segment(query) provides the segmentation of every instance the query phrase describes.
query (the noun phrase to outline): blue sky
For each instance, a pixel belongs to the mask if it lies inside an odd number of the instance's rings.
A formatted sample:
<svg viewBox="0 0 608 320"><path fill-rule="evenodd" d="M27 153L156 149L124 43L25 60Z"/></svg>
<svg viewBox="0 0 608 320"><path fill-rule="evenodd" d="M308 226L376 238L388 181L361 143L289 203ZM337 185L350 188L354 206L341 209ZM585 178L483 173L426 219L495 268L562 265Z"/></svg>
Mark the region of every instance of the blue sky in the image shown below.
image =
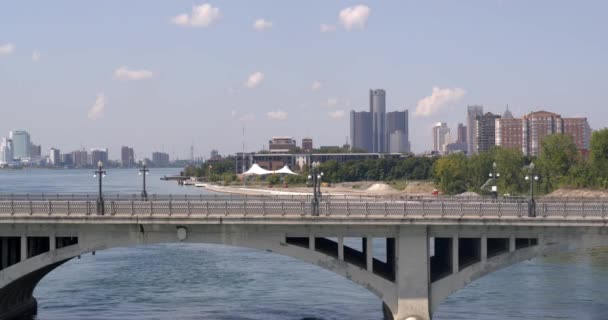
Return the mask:
<svg viewBox="0 0 608 320"><path fill-rule="evenodd" d="M541 108L568 116L586 116L594 129L605 127L608 119L607 19L608 5L605 1L381 1L370 2L348 1L141 1L2 1L0 9L0 136L13 129L27 129L46 152L53 146L67 152L77 148L110 147L111 158L118 158L120 145L133 145L139 158L161 149L181 158L188 156L190 144L194 143L196 155L206 155L214 147L224 154L242 150L241 125L246 125L246 149L259 150L273 136L313 137L316 145L343 145L348 135L348 111L368 109L368 89L383 88L387 91L387 110L410 109L410 138L415 152L431 149L431 127L437 121L447 121L452 128L465 121L466 105L481 104L489 111L502 112L507 104L516 116Z"/></svg>

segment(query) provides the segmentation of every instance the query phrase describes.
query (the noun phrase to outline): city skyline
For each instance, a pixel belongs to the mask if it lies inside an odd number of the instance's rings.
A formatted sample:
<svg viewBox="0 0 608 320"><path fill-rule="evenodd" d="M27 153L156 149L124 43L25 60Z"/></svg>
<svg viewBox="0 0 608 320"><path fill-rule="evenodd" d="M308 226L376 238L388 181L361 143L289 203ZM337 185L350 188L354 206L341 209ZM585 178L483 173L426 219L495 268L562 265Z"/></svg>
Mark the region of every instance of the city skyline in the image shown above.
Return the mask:
<svg viewBox="0 0 608 320"><path fill-rule="evenodd" d="M144 10L137 4L110 1L91 5L58 2L40 4L37 11L22 3L5 3L0 11L0 79L4 116L0 118L0 132L22 129L30 132L46 153L51 146L63 150L104 146L118 153L122 145L132 145L145 155L157 150L188 160L192 144L197 155L207 155L214 148L225 154L242 151L242 126L246 128L246 151L260 150L271 136L311 137L319 145L343 145L348 134L350 110L367 110L370 87L387 90L386 111L409 110L412 151L419 153L429 149L431 126L448 118L452 129L461 121L468 105L484 105L484 111L501 112L507 104L515 114L544 110L575 117L588 117L593 130L605 127L608 113L602 79L608 70L602 55L608 47L600 31L607 28L602 16L604 2L587 7L573 3L506 1L463 3L422 3L415 5L399 2L365 3L316 1L306 4L199 2L148 2ZM35 27L22 22L24 15L38 22ZM201 15L193 7L213 8Z"/></svg>

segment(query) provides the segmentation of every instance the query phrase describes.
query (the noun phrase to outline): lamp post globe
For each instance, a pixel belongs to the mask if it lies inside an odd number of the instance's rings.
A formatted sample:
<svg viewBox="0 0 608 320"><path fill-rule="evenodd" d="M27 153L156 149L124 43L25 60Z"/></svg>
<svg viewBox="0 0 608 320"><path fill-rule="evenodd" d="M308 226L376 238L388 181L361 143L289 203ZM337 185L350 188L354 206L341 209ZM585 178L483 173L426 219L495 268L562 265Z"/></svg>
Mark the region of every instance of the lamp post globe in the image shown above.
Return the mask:
<svg viewBox="0 0 608 320"><path fill-rule="evenodd" d="M103 170L103 165L102 161L98 161L97 165L98 169L94 172L94 178L98 178L98 196L96 205L97 213L97 214L102 215L106 214L105 213L105 207L103 195L102 184L103 179L105 176L106 172L107 171Z"/></svg>

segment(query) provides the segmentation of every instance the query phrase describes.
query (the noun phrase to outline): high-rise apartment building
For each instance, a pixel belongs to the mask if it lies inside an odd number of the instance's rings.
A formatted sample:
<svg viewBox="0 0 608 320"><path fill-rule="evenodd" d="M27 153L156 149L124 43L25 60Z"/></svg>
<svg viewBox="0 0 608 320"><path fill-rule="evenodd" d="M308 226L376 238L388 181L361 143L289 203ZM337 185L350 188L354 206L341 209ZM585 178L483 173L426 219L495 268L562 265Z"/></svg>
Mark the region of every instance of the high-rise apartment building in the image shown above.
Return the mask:
<svg viewBox="0 0 608 320"><path fill-rule="evenodd" d="M96 149L91 149L90 156L90 164L93 166L97 166L100 161L103 165L107 165L108 161L108 149L106 148L98 148Z"/></svg>
<svg viewBox="0 0 608 320"><path fill-rule="evenodd" d="M152 161L154 165L155 166L159 167L163 167L168 166L170 161L169 158L169 154L162 152L153 152L152 155Z"/></svg>
<svg viewBox="0 0 608 320"><path fill-rule="evenodd" d="M10 138L13 143L13 157L16 159L23 159L30 158L30 147L31 143L30 136L28 132L23 130L17 130L15 131L10 131Z"/></svg>
<svg viewBox="0 0 608 320"><path fill-rule="evenodd" d="M66 154L61 154L61 161L62 165L67 166L74 166L73 155L72 153L68 153Z"/></svg>
<svg viewBox="0 0 608 320"><path fill-rule="evenodd" d="M389 148L388 152L395 153L405 153L410 152L409 136L408 119L408 111L406 110L404 111L395 111L387 113L386 122L388 142Z"/></svg>
<svg viewBox="0 0 608 320"><path fill-rule="evenodd" d="M387 151L387 144L386 117L386 94L384 90L380 89L373 90L370 90L370 111L372 115L372 134L373 138L372 143L372 148L373 152L382 153Z"/></svg>
<svg viewBox="0 0 608 320"><path fill-rule="evenodd" d="M59 166L61 163L61 155L60 150L55 148L51 148L49 154L49 163L54 166Z"/></svg>
<svg viewBox="0 0 608 320"><path fill-rule="evenodd" d="M549 135L562 133L571 135L576 146L581 151L589 149L591 130L586 118L563 118L557 114L545 111L539 111L527 114L520 118L506 118L497 119L495 132L496 136L496 145L504 147L517 149L522 151L524 155L536 156L540 155L541 149L541 143L544 137Z"/></svg>
<svg viewBox="0 0 608 320"><path fill-rule="evenodd" d="M303 138L302 141L302 146L301 148L303 152L312 152L313 148L313 142L312 138Z"/></svg>
<svg viewBox="0 0 608 320"><path fill-rule="evenodd" d="M478 139L475 135L475 129L476 125L475 122L478 117L483 115L483 106L468 106L467 109L467 154L470 155L474 154L477 150L477 143Z"/></svg>
<svg viewBox="0 0 608 320"><path fill-rule="evenodd" d="M496 145L496 119L499 119L501 116L489 112L481 116L478 116L475 122L475 128L474 132L477 140L476 146L477 148L475 152L484 152L489 150Z"/></svg>
<svg viewBox="0 0 608 320"><path fill-rule="evenodd" d="M41 149L41 145L37 145L32 143L30 146L30 157L33 159L38 159L40 158L42 154Z"/></svg>
<svg viewBox="0 0 608 320"><path fill-rule="evenodd" d="M72 157L74 166L77 167L87 167L89 164L89 156L86 150L77 150L72 152Z"/></svg>
<svg viewBox="0 0 608 320"><path fill-rule="evenodd" d="M350 129L351 147L354 149L361 149L367 152L373 152L373 145L372 112L361 112L351 111L350 116Z"/></svg>
<svg viewBox="0 0 608 320"><path fill-rule="evenodd" d="M433 151L440 153L444 153L444 146L449 143L448 138L450 131L446 122L440 122L435 125L432 130L433 138Z"/></svg>
<svg viewBox="0 0 608 320"><path fill-rule="evenodd" d="M121 166L124 167L133 167L135 164L134 149L126 146L122 146L124 147L121 147Z"/></svg>
<svg viewBox="0 0 608 320"><path fill-rule="evenodd" d="M5 165L7 165L14 161L13 148L13 143L11 139L6 138L2 138L2 142L0 144L0 164Z"/></svg>

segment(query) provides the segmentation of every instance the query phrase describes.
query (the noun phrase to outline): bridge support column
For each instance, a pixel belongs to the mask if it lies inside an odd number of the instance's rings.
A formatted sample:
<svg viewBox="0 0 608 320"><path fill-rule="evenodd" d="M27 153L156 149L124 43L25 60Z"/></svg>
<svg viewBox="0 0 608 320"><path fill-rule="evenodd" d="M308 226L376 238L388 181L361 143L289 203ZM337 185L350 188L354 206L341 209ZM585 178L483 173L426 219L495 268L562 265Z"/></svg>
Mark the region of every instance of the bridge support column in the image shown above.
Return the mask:
<svg viewBox="0 0 608 320"><path fill-rule="evenodd" d="M455 234L452 238L452 274L455 274L459 272L459 266L460 268L459 259L459 236Z"/></svg>
<svg viewBox="0 0 608 320"><path fill-rule="evenodd" d="M338 259L342 261L344 261L344 238L345 237L341 236L339 237L338 238Z"/></svg>
<svg viewBox="0 0 608 320"><path fill-rule="evenodd" d="M28 245L27 236L21 236L21 246L20 251L21 249L20 257L20 261L24 261L27 259Z"/></svg>
<svg viewBox="0 0 608 320"><path fill-rule="evenodd" d="M514 252L516 249L516 240L515 235L511 235L509 239L509 252Z"/></svg>
<svg viewBox="0 0 608 320"><path fill-rule="evenodd" d="M481 237L481 263L486 263L487 261L487 251L488 253L487 246L487 234L483 233Z"/></svg>
<svg viewBox="0 0 608 320"><path fill-rule="evenodd" d="M51 235L49 238L49 250L51 251L56 250L56 237L55 235Z"/></svg>
<svg viewBox="0 0 608 320"><path fill-rule="evenodd" d="M399 226L399 233L396 248L397 252L396 257L397 272L396 273L396 305L391 306L387 305L384 306L385 318L391 320L430 320L430 303L429 299L430 295L429 256L429 242L427 228L426 226Z"/></svg>

